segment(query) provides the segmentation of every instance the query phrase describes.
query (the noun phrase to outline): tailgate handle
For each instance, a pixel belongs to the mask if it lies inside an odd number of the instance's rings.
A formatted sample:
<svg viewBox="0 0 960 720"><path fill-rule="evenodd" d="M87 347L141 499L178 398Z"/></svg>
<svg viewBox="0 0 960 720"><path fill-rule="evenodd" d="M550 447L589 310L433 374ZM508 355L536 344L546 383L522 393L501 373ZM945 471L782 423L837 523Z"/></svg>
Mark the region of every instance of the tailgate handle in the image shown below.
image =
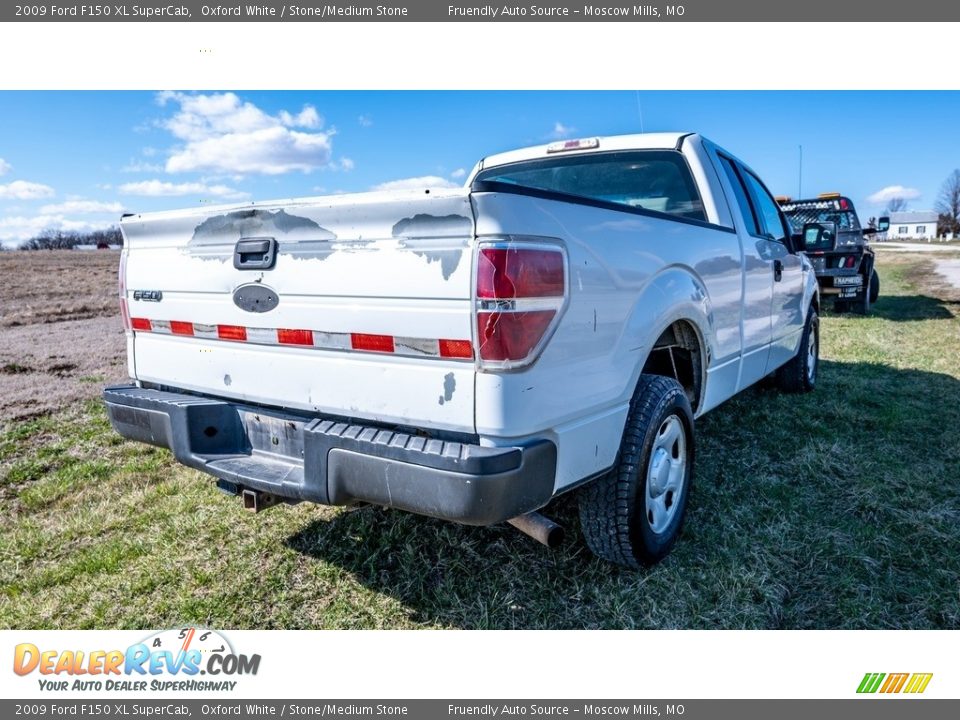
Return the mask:
<svg viewBox="0 0 960 720"><path fill-rule="evenodd" d="M275 265L277 245L275 238L252 238L239 240L235 246L234 259L234 268L241 270L251 269L256 270L270 269Z"/></svg>

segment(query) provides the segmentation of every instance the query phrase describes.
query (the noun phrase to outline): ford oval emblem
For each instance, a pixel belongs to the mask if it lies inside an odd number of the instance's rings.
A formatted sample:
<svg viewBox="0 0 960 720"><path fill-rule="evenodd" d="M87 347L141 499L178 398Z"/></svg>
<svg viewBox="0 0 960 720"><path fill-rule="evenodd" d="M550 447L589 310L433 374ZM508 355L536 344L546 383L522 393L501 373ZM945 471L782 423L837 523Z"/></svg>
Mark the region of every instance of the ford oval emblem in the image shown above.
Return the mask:
<svg viewBox="0 0 960 720"><path fill-rule="evenodd" d="M270 288L256 283L239 286L233 293L233 301L236 306L247 312L262 313L267 312L277 307L279 300L277 293Z"/></svg>

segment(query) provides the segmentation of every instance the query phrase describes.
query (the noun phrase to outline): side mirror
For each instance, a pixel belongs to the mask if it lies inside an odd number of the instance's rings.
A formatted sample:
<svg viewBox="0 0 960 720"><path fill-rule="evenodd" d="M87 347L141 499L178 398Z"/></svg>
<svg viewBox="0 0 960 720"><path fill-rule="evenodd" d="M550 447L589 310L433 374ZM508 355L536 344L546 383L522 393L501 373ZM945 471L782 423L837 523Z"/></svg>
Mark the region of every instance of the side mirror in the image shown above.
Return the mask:
<svg viewBox="0 0 960 720"><path fill-rule="evenodd" d="M837 225L833 222L824 222L822 223L804 223L802 236L803 240L802 249L806 251L816 251L833 250L837 234Z"/></svg>
<svg viewBox="0 0 960 720"><path fill-rule="evenodd" d="M877 232L887 232L890 227L890 220L889 216L879 217L877 224Z"/></svg>
<svg viewBox="0 0 960 720"><path fill-rule="evenodd" d="M794 232L790 235L789 239L790 251L792 254L796 254L805 250L804 238L803 234Z"/></svg>
<svg viewBox="0 0 960 720"><path fill-rule="evenodd" d="M862 233L865 237L875 235L880 231L876 228L872 227L862 228Z"/></svg>

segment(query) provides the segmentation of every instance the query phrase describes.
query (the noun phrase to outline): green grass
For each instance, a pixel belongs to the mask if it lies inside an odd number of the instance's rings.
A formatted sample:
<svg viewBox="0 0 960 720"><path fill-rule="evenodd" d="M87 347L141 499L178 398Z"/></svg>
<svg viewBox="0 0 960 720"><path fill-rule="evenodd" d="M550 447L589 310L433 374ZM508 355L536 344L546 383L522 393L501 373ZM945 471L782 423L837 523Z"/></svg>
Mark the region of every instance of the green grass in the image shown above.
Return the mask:
<svg viewBox="0 0 960 720"><path fill-rule="evenodd" d="M633 573L594 559L580 538L574 497L563 497L546 510L569 529L566 546L550 552L509 527L469 528L374 508L346 511L301 504L253 516L214 489L208 477L176 465L166 451L126 442L113 433L98 402L11 426L0 438L0 628L157 628L189 622L224 628L398 628L421 627L506 628L958 628L960 615L960 306L924 283L924 259L883 256L881 260L882 297L870 317L824 315L821 383L811 396L786 396L765 385L748 391L698 421L696 486L684 534L671 557L655 568Z"/></svg>

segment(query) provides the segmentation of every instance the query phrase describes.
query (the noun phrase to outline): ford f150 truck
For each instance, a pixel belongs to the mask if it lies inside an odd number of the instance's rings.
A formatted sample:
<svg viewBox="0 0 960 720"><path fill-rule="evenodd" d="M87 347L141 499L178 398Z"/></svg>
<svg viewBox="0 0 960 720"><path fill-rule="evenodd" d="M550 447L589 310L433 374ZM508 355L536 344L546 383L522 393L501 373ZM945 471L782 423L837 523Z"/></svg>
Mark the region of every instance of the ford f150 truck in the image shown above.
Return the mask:
<svg viewBox="0 0 960 720"><path fill-rule="evenodd" d="M536 512L556 496L577 488L584 536L597 555L631 567L658 561L669 551L680 531L692 486L695 418L772 373L785 391L811 391L818 375L819 297L814 274L773 197L753 170L697 134L645 134L569 141L494 155L479 162L462 188L369 193L124 216L119 284L131 384L103 391L112 424L125 437L172 449L177 461L216 477L218 486L255 510L281 502L370 503L479 526L509 521L546 543L557 538L556 527Z"/></svg>

